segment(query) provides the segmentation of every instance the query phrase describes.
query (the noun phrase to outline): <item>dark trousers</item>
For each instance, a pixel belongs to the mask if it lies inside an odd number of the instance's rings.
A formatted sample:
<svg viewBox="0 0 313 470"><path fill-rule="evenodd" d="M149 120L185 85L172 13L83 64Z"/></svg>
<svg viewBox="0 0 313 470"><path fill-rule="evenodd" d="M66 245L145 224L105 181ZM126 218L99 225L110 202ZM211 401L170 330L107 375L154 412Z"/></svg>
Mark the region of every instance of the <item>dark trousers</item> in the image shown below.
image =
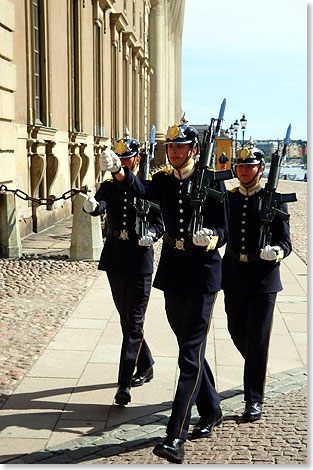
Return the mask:
<svg viewBox="0 0 313 470"><path fill-rule="evenodd" d="M215 389L215 384L212 372L204 357L207 337L210 325L216 293L212 293L186 296L180 293L164 292L166 313L170 325L176 336L179 347L179 356L178 361L180 372L177 388L167 429L167 435L186 440L191 416L191 409L195 401L200 416L208 416L219 407L220 399Z"/></svg>
<svg viewBox="0 0 313 470"><path fill-rule="evenodd" d="M108 272L107 274L111 289L114 302L120 316L120 320L123 336L120 359L118 378L118 384L124 387L129 387L136 365L138 372L142 372L153 365L154 362L149 348L144 338L144 332L143 328L145 315L151 290L152 278L152 274L139 274L127 277Z"/></svg>
<svg viewBox="0 0 313 470"><path fill-rule="evenodd" d="M262 402L264 391L266 372L269 341L271 330L273 314L277 293L266 293L248 296L237 296L225 291L225 308L228 320L228 329L235 345L245 360L244 369L244 399L248 402Z"/></svg>

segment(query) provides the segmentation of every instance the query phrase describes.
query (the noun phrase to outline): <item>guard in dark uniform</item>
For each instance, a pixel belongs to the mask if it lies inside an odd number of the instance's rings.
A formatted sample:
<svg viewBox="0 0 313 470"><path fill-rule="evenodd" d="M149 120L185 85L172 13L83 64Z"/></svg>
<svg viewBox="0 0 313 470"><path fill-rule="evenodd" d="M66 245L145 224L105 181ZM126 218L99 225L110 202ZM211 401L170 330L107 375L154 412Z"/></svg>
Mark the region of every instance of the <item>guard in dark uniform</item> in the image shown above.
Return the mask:
<svg viewBox="0 0 313 470"><path fill-rule="evenodd" d="M228 320L228 329L235 345L245 360L244 371L244 397L246 404L242 418L246 421L253 421L261 418L262 406L266 372L268 350L273 314L277 293L283 289L280 278L280 261L290 254L292 248L289 233L289 223L278 217L274 218L270 228L272 235L272 244L260 250L258 245L260 234L260 220L256 210L256 197L262 197L263 189L259 182L264 169L264 153L257 148L247 147L238 151L234 164L235 172L240 182L240 186L228 191L230 208L229 231L229 238L223 259L223 271L222 286L225 296L225 308ZM284 202L278 208L287 213L287 207Z"/></svg>
<svg viewBox="0 0 313 470"><path fill-rule="evenodd" d="M147 343L144 338L144 318L151 290L154 253L153 244L163 233L163 223L161 214L151 209L148 214L149 228L148 235L138 240L135 230L136 214L132 197L111 179L103 182L94 197L90 196L84 200L84 210L94 216L106 213L108 221L107 237L104 245L99 264L98 269L106 271L110 285L114 302L120 316L120 321L123 335L118 376L118 388L115 398L117 404L126 405L131 401L130 387L139 386L153 378L153 365L154 361ZM137 172L140 158L139 153L139 142L126 134L126 138L118 142L117 154L122 164ZM138 370L133 377L136 366Z"/></svg>
<svg viewBox="0 0 313 470"><path fill-rule="evenodd" d="M193 127L185 125L175 125L169 131L167 141L167 154L173 169L156 172L147 186L143 185L139 178L126 168L115 174L121 185L130 194L149 199L160 205L165 227L161 257L153 285L164 292L166 313L171 327L176 335L179 347L179 362L180 374L171 414L167 428L167 436L162 444L158 444L154 449L154 454L180 464L184 456L184 443L187 438L192 406L195 401L201 419L193 429L193 437L211 436L214 426L221 424L223 418L220 406L220 399L216 391L213 375L204 355L216 294L221 286L221 261L218 248L226 243L228 235L227 212L227 202L221 203L209 197L203 208L203 229L190 238L188 234L188 227L192 214L192 208L187 193L187 187L195 168L195 157L199 149L199 134ZM102 163L103 169L116 171L117 159L113 156ZM225 192L224 182L215 182L214 189Z"/></svg>

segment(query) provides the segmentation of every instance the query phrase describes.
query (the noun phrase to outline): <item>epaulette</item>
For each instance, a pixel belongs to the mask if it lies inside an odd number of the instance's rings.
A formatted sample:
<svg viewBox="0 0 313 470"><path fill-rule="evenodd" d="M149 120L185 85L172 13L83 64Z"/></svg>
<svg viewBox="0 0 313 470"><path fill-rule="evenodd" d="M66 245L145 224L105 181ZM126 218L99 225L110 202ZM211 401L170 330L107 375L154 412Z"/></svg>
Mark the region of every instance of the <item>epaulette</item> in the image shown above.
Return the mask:
<svg viewBox="0 0 313 470"><path fill-rule="evenodd" d="M168 169L164 168L166 169L161 169L156 172L155 174L160 173L165 173L169 175L171 175L173 173L173 169Z"/></svg>

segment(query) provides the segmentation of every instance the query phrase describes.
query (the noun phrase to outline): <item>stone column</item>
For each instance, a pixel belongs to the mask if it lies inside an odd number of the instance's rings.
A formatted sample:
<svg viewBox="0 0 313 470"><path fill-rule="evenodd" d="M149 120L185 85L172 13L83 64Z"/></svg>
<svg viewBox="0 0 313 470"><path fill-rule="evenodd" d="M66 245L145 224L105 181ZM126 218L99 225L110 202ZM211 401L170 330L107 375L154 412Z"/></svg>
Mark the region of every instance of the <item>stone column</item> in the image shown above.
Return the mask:
<svg viewBox="0 0 313 470"><path fill-rule="evenodd" d="M154 72L151 78L151 112L150 116L152 124L155 124L156 128L156 139L164 142L166 130L168 126L165 120L165 111L166 107L165 92L165 66L164 62L165 58L164 42L165 36L165 4L163 0L153 2L150 14L150 44L154 45L150 49L150 63L154 70Z"/></svg>
<svg viewBox="0 0 313 470"><path fill-rule="evenodd" d="M5 193L0 195L0 256L10 258L17 258L21 257L22 253L20 234L19 229L17 223L17 219L15 199L15 195L12 193Z"/></svg>

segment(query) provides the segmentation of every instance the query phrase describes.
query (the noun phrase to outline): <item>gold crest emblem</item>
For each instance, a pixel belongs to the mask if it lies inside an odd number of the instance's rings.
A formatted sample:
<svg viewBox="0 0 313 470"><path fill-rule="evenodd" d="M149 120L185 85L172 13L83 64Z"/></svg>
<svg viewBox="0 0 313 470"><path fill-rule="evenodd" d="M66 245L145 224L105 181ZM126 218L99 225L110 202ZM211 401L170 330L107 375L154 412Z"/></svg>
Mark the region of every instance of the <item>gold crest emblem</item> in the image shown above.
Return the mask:
<svg viewBox="0 0 313 470"><path fill-rule="evenodd" d="M244 148L240 151L240 155L239 155L242 160L244 160L249 157L250 153L250 150L246 147Z"/></svg>
<svg viewBox="0 0 313 470"><path fill-rule="evenodd" d="M179 133L179 129L178 124L177 126L176 124L172 126L169 131L169 137L171 140L176 138Z"/></svg>
<svg viewBox="0 0 313 470"><path fill-rule="evenodd" d="M126 146L124 142L122 141L124 140L120 140L117 145L117 153L121 155L125 152Z"/></svg>

